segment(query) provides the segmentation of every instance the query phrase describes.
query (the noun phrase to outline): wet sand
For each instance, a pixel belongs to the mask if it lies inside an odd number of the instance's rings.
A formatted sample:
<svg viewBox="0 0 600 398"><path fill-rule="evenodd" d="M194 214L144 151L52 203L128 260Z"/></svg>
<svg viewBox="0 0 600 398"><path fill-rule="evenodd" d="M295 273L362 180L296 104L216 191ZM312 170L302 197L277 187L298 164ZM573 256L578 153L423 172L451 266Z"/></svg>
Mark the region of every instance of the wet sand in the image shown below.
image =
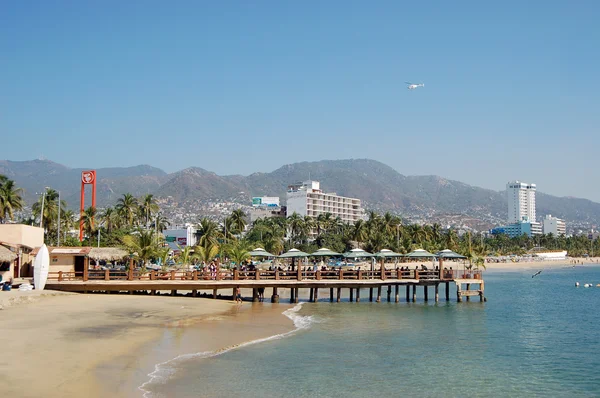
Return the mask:
<svg viewBox="0 0 600 398"><path fill-rule="evenodd" d="M138 397L143 394L138 388L154 369L156 363L163 362L185 353L209 351L292 330L293 323L281 314L289 305L243 303L238 305L230 301L185 297L139 296L120 295L47 294L31 300L20 298L18 303L9 306L0 311L2 339L0 345L0 389L3 395L19 397L93 397L108 396ZM6 292L4 293L30 293L32 297L40 294L35 292Z"/></svg>

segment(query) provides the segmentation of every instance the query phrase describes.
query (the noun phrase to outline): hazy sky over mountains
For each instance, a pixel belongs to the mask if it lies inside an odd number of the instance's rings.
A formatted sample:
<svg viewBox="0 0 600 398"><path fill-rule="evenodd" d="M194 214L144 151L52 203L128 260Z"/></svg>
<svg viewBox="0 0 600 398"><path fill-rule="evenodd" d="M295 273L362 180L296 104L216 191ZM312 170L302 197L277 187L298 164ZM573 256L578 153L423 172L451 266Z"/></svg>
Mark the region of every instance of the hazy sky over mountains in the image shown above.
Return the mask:
<svg viewBox="0 0 600 398"><path fill-rule="evenodd" d="M500 2L460 1L456 2L340 1L320 2L260 1L253 2L141 1L74 2L70 1L4 1L0 29L0 134L5 144L0 147L0 159L27 160L42 156L72 167L126 166L147 163L170 172L194 165L222 174L270 171L286 163L324 159L373 158L393 167L403 174L433 174L500 191L511 178L537 183L540 191L562 196L571 195L600 201L597 166L600 118L600 54L599 2L504 1ZM425 82L425 87L409 92L403 82Z"/></svg>

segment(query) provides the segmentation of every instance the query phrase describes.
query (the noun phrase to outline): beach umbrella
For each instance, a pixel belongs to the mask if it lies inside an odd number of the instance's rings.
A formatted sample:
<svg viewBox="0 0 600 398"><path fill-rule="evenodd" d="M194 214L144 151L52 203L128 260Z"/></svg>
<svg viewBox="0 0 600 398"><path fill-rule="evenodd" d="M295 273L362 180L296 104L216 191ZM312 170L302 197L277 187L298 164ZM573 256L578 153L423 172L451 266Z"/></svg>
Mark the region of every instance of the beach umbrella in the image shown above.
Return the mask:
<svg viewBox="0 0 600 398"><path fill-rule="evenodd" d="M294 248L292 249L291 249L287 252L277 257L282 258L291 258L292 260L292 269L293 271L295 265L294 260L297 258L309 257L309 254Z"/></svg>
<svg viewBox="0 0 600 398"><path fill-rule="evenodd" d="M346 258L363 258L371 257L375 256L371 253L367 252L362 249L353 249L348 252L347 252L342 255Z"/></svg>
<svg viewBox="0 0 600 398"><path fill-rule="evenodd" d="M459 254L449 249L445 249L436 253L436 257L437 256L444 259L465 259L468 257Z"/></svg>
<svg viewBox="0 0 600 398"><path fill-rule="evenodd" d="M437 256L423 249L417 249L406 255L407 258L434 258Z"/></svg>
<svg viewBox="0 0 600 398"><path fill-rule="evenodd" d="M338 253L326 248L321 248L311 254L311 256L327 256L329 257L342 256L342 254Z"/></svg>
<svg viewBox="0 0 600 398"><path fill-rule="evenodd" d="M293 258L306 257L310 256L309 254L294 248L289 250L289 251L278 256L280 258Z"/></svg>
<svg viewBox="0 0 600 398"><path fill-rule="evenodd" d="M251 256L258 257L276 257L275 255L268 252L265 249L261 248L257 248L249 252L250 257Z"/></svg>
<svg viewBox="0 0 600 398"><path fill-rule="evenodd" d="M397 257L402 257L405 255L398 253L394 252L391 250L387 249L383 249L373 255L378 258Z"/></svg>

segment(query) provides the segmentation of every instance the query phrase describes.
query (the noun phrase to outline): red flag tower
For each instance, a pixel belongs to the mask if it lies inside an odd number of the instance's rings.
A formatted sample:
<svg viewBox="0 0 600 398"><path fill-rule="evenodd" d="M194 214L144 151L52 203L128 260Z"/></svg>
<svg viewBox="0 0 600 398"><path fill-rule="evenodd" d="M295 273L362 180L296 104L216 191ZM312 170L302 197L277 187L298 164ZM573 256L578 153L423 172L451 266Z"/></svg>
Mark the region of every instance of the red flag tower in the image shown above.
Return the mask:
<svg viewBox="0 0 600 398"><path fill-rule="evenodd" d="M79 238L80 242L83 241L83 232L84 228L83 221L83 216L85 209L85 185L92 185L92 202L91 206L96 208L96 170L88 170L86 171L82 171L81 178L81 196L80 219L80 225Z"/></svg>

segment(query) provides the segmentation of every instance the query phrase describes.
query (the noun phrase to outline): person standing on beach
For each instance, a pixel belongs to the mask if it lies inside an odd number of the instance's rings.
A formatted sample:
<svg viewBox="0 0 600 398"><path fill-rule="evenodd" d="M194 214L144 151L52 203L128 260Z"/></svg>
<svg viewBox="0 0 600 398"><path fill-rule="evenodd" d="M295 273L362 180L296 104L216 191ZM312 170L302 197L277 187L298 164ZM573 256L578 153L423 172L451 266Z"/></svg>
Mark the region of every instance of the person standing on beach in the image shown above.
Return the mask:
<svg viewBox="0 0 600 398"><path fill-rule="evenodd" d="M235 290L235 302L241 305L242 301L241 291L238 285Z"/></svg>

